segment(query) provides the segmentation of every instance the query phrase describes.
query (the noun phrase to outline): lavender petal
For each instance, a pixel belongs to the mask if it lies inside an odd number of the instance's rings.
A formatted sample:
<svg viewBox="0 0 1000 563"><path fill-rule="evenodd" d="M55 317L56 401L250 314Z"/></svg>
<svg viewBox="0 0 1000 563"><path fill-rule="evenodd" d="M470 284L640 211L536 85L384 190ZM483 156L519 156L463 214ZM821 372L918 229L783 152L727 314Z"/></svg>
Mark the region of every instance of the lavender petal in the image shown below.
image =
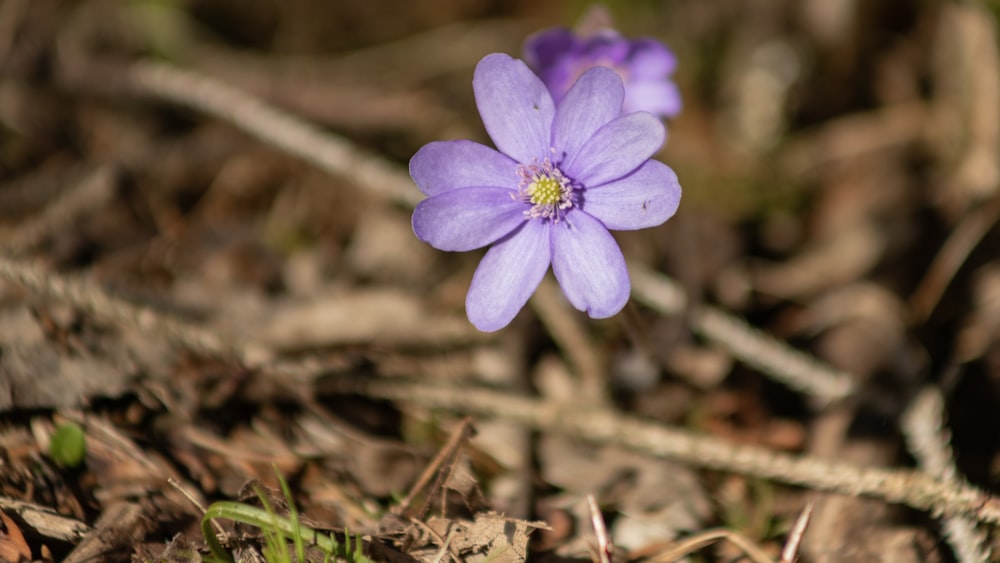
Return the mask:
<svg viewBox="0 0 1000 563"><path fill-rule="evenodd" d="M567 28L554 28L533 34L526 39L524 45L524 59L530 68L536 71L548 68L560 61L566 54L572 51L577 41L573 32Z"/></svg>
<svg viewBox="0 0 1000 563"><path fill-rule="evenodd" d="M621 178L635 170L652 156L662 145L665 139L665 129L659 119L648 113L640 112L624 116L612 121L601 128L587 141L575 155L570 155L571 161L562 169L571 177L587 186L600 185Z"/></svg>
<svg viewBox="0 0 1000 563"><path fill-rule="evenodd" d="M551 141L551 129L555 108L552 98L543 82L521 61L499 53L486 55L478 64L473 78L473 88L478 108L487 131L499 151L522 163L529 163L546 155Z"/></svg>
<svg viewBox="0 0 1000 563"><path fill-rule="evenodd" d="M594 318L604 318L612 316L620 311L628 300L630 292L630 282L624 258L616 242L604 225L595 218L582 211L568 213L565 220L553 226L552 237L552 264L554 273L567 298L573 306Z"/></svg>
<svg viewBox="0 0 1000 563"><path fill-rule="evenodd" d="M474 186L516 187L518 180L516 172L517 163L505 155L487 146L467 140L432 142L424 146L411 158L409 167L411 176L422 192L431 196L455 189Z"/></svg>
<svg viewBox="0 0 1000 563"><path fill-rule="evenodd" d="M639 111L645 111L662 116L669 117L679 114L682 108L682 101L680 93L676 85L667 79L653 80L644 79L632 81L627 88L623 110L627 113Z"/></svg>
<svg viewBox="0 0 1000 563"><path fill-rule="evenodd" d="M634 172L618 180L596 187L587 189L584 195L583 211L601 221L608 230L634 230L658 226L674 215L679 205L682 190L674 171L666 165L651 159Z"/></svg>
<svg viewBox="0 0 1000 563"><path fill-rule="evenodd" d="M551 247L549 239L550 223L541 221L528 221L517 231L492 247L486 254L474 274L466 300L467 315L474 326L483 332L491 332L507 326L525 304L545 275L551 259Z"/></svg>
<svg viewBox="0 0 1000 563"><path fill-rule="evenodd" d="M655 39L645 38L632 41L629 57L629 74L632 79L664 79L675 70L677 62L674 54L664 45Z"/></svg>
<svg viewBox="0 0 1000 563"><path fill-rule="evenodd" d="M570 89L557 108L553 125L553 145L557 150L562 151L570 158L602 127L621 115L625 91L621 78L612 70L597 66L585 72Z"/></svg>
<svg viewBox="0 0 1000 563"><path fill-rule="evenodd" d="M452 251L467 251L488 245L516 230L526 220L523 214L527 206L522 202L514 200L511 196L516 192L510 189L495 187L472 187L448 191L428 198L418 204L412 216L412 226L416 236L439 250Z"/></svg>

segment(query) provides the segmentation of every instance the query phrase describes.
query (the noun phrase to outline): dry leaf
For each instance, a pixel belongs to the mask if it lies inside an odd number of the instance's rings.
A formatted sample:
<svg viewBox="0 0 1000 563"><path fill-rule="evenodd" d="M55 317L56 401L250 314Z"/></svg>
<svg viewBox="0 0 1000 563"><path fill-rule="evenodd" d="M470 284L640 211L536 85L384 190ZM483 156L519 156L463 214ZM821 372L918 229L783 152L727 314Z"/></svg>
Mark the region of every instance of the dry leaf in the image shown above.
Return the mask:
<svg viewBox="0 0 1000 563"><path fill-rule="evenodd" d="M0 511L0 542L0 561L15 563L31 560L31 551L24 537L16 523L2 511Z"/></svg>
<svg viewBox="0 0 1000 563"><path fill-rule="evenodd" d="M565 502L557 504L577 517L577 530L585 536L576 549L591 544L593 539L589 512L583 500L586 494L593 493L602 507L617 509L620 514L611 527L612 538L616 546L630 550L640 548L653 541L664 541L675 538L680 532L698 530L710 511L709 502L695 475L690 469L671 462L652 459L615 447L596 448L559 437L543 436L538 447L540 466L546 481L567 491Z"/></svg>
<svg viewBox="0 0 1000 563"><path fill-rule="evenodd" d="M492 512L477 514L473 522L453 522L448 531L452 536L448 548L458 561L473 562L520 563L526 559L529 536L536 529L549 529L546 523L537 521L533 522L511 518Z"/></svg>
<svg viewBox="0 0 1000 563"><path fill-rule="evenodd" d="M70 356L60 351L54 344L44 342L30 346L10 345L2 346L0 357L0 411L16 409L77 407L93 397L112 397L120 395L135 375L124 370L125 366L106 358L89 355L78 355Z"/></svg>

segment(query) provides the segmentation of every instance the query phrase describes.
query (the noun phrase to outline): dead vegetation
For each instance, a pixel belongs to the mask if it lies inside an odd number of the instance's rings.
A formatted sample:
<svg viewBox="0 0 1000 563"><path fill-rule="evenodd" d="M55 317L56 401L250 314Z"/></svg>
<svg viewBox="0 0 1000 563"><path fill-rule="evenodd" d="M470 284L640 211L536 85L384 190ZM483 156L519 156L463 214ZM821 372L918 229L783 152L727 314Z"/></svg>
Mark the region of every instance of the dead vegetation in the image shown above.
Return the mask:
<svg viewBox="0 0 1000 563"><path fill-rule="evenodd" d="M261 561L269 545L266 527L236 521L218 502L234 502L313 532L297 558L323 561L322 545L338 544L338 556L383 561L899 561L982 561L996 550L1000 429L1000 75L995 2L774 0L621 3L612 7L624 33L656 36L676 50L685 105L659 158L676 169L685 191L679 214L661 228L617 236L632 268L633 300L618 317L597 322L577 313L547 281L508 329L480 334L464 318L464 296L479 255L438 253L412 236L408 211L421 197L404 168L411 154L431 139L484 138L469 85L474 64L490 51L518 54L523 37L542 27L572 24L577 3L417 1L411 2L4 0L0 5L0 561L200 561L217 545L238 561Z"/></svg>

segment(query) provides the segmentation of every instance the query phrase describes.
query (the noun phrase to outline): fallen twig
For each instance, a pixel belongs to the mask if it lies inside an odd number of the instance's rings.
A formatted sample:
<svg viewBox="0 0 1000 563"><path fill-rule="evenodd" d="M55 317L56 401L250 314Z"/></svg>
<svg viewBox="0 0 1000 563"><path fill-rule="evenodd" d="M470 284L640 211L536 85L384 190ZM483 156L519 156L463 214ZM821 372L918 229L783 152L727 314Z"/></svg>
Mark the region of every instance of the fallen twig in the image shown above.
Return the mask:
<svg viewBox="0 0 1000 563"><path fill-rule="evenodd" d="M784 344L723 311L709 306L695 306L688 312L692 329L727 350L736 358L795 389L804 392L822 403L829 403L849 396L855 390L851 375L838 370ZM677 315L685 311L687 299L680 287L667 277L636 265L630 269L633 285L633 294L637 300L660 313L668 315Z"/></svg>
<svg viewBox="0 0 1000 563"><path fill-rule="evenodd" d="M949 437L943 422L944 399L938 389L928 388L919 394L903 417L902 428L910 448L920 467L927 473L939 479L943 482L956 484L960 482L954 463L954 457L949 444ZM943 524L945 538L950 544L959 563L969 563L989 560L990 553L984 535L977 530L975 520L960 516L945 517Z"/></svg>
<svg viewBox="0 0 1000 563"><path fill-rule="evenodd" d="M321 129L294 115L274 107L251 95L214 78L161 63L142 61L127 64L99 63L74 57L72 63L64 64L61 76L65 86L105 92L110 88L117 94L129 93L142 97L158 99L192 108L228 122L266 143L305 160L318 168L334 175L347 178L370 193L412 206L424 198L406 173L393 163L360 148L345 138Z"/></svg>
<svg viewBox="0 0 1000 563"><path fill-rule="evenodd" d="M875 498L946 516L966 516L982 522L1000 524L1000 500L966 484L942 481L924 472L860 466L812 457L802 457L757 447L733 445L717 438L656 424L610 410L580 409L573 405L559 404L485 389L383 380L366 382L344 382L345 389L383 399L415 403L425 407L446 409L469 415L499 418L520 423L539 430L559 432L601 444L617 444L649 456L671 459L699 467L749 475L820 491Z"/></svg>
<svg viewBox="0 0 1000 563"><path fill-rule="evenodd" d="M82 539L92 530L88 525L73 518L61 515L49 508L35 504L0 496L0 509L14 515L39 535L77 544Z"/></svg>

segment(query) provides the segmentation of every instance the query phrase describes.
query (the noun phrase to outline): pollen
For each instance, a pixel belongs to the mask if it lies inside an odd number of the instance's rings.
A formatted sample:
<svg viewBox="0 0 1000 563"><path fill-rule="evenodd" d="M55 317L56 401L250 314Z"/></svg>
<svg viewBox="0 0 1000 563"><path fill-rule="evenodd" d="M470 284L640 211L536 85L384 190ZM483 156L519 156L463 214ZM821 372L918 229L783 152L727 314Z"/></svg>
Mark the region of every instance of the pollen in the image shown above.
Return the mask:
<svg viewBox="0 0 1000 563"><path fill-rule="evenodd" d="M525 193L529 196L529 200L532 204L539 205L553 205L558 203L562 198L565 187L555 178L548 176L540 176L534 178L527 188Z"/></svg>
<svg viewBox="0 0 1000 563"><path fill-rule="evenodd" d="M524 213L527 218L539 218L548 219L558 222L566 210L574 206L577 198L575 191L577 187L573 181L562 173L556 164L549 158L545 158L541 163L534 163L530 165L519 165L517 172L521 179L517 198L531 205Z"/></svg>

